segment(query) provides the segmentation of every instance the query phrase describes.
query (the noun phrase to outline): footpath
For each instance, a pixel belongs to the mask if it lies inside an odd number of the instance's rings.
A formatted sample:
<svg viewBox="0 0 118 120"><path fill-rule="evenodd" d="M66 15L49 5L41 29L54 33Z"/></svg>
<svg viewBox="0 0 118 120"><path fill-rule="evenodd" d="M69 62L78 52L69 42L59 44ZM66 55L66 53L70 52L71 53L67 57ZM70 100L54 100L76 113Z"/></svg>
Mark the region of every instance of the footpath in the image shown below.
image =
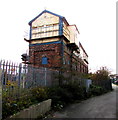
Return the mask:
<svg viewBox="0 0 118 120"><path fill-rule="evenodd" d="M56 112L53 114L53 118L118 118L118 111L116 96L118 96L118 86L114 85L112 86L114 90L108 93L104 94L103 95L94 97L83 101L79 103L73 104L65 108L60 112Z"/></svg>

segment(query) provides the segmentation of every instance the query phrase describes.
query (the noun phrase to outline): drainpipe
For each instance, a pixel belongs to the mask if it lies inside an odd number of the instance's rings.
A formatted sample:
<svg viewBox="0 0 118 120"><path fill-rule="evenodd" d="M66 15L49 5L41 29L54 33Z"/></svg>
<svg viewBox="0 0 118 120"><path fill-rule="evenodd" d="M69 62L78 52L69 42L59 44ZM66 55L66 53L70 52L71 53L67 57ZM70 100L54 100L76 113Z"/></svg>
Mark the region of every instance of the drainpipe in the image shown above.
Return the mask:
<svg viewBox="0 0 118 120"><path fill-rule="evenodd" d="M61 43L60 52L61 60L61 64L59 72L60 77L63 73L62 71L63 65L64 53L64 47L63 42L63 38L60 38ZM62 80L63 79L59 78L59 83L60 87L62 84Z"/></svg>

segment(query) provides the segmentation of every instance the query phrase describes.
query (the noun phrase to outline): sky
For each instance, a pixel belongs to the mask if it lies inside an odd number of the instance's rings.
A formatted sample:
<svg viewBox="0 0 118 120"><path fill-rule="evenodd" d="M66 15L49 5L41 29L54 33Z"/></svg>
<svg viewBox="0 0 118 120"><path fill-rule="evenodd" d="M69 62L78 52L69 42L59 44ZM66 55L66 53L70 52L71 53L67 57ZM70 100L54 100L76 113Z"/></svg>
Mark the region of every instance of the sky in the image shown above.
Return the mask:
<svg viewBox="0 0 118 120"><path fill-rule="evenodd" d="M3 0L1 1L0 2L0 35L0 59L8 60L14 62L18 63L21 62L21 54L26 53L28 50L28 43L24 41L24 36L25 38L28 33L29 35L29 27L28 22L38 15L39 14L45 9L65 17L69 24L76 24L77 27L80 33L79 37L79 41L81 42L89 57L88 59L89 61L89 70L90 72L94 72L102 67L102 66L106 66L113 74L116 73L116 1L118 0Z"/></svg>

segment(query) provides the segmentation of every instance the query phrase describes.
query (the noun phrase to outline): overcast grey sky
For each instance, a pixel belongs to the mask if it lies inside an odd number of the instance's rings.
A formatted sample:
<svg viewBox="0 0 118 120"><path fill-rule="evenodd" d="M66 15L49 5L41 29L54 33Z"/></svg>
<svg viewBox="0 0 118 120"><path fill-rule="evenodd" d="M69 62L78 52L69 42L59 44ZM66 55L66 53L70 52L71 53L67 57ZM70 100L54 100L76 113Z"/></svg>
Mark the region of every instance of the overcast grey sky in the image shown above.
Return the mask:
<svg viewBox="0 0 118 120"><path fill-rule="evenodd" d="M0 59L4 59L13 61L14 62L21 62L21 54L27 51L28 49L28 43L25 42L23 38L24 36L24 31L28 31L29 29L28 22L38 15L39 14L45 9L65 17L69 23L70 24L76 24L80 33L79 38L79 39L89 56L89 68L91 71L95 71L101 67L102 66L107 66L114 74L116 71L116 0L4 0L0 2L0 33L1 31L0 38Z"/></svg>

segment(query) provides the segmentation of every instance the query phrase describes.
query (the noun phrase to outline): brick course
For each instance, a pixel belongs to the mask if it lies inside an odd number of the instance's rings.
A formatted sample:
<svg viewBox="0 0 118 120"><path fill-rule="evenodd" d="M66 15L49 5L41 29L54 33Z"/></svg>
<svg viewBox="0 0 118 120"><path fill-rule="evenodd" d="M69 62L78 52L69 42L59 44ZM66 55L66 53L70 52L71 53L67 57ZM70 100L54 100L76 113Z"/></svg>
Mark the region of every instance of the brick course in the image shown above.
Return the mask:
<svg viewBox="0 0 118 120"><path fill-rule="evenodd" d="M37 67L45 67L56 68L61 67L61 43L52 43L54 44L39 45L36 44L35 46L30 46L29 49L30 63ZM48 64L44 65L42 63L42 57L47 57L48 59Z"/></svg>
<svg viewBox="0 0 118 120"><path fill-rule="evenodd" d="M72 54L71 52L71 48L70 50L67 46L60 43L54 43L50 44L36 44L29 47L29 54L30 58L29 62L35 66L36 67L42 67L55 68L57 69L63 66L64 67L68 68L66 69L68 70L72 69L82 73L88 73L88 66L81 60L82 59L78 57L73 54L74 55L70 55ZM48 64L42 64L42 57L47 57L48 59Z"/></svg>

